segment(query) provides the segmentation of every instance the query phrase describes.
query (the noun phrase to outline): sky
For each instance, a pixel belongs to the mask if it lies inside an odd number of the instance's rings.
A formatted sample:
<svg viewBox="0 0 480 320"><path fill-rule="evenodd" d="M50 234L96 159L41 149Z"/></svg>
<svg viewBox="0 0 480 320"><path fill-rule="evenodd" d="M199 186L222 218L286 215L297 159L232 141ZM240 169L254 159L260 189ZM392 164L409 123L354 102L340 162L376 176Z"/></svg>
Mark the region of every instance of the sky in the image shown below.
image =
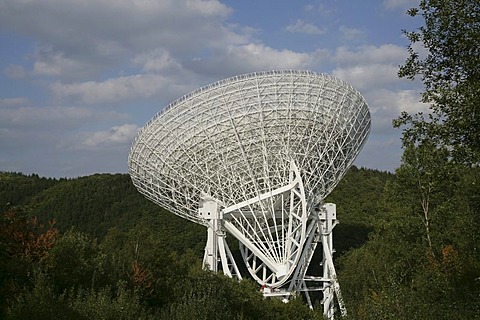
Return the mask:
<svg viewBox="0 0 480 320"><path fill-rule="evenodd" d="M421 82L397 78L398 67L406 60L408 43L401 30L414 31L422 22L405 15L406 10L419 2L414 0L221 0L1 0L0 5L0 171L19 172L47 177L76 177L99 173L126 173L129 149L138 130L170 102L199 87L235 75L257 71L287 69L309 70L333 75L353 85L365 97L372 116L372 126L369 139L355 162L357 166L393 172L401 163L401 131L392 127L392 122L402 111L415 112L428 109L420 101Z"/></svg>

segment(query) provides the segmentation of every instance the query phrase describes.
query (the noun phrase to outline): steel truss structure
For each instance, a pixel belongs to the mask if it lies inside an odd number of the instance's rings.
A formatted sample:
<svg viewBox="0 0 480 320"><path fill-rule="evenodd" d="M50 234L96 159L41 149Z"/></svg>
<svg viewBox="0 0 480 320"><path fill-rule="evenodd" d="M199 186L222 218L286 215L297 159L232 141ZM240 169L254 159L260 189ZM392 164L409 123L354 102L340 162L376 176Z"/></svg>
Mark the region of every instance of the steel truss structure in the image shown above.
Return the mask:
<svg viewBox="0 0 480 320"><path fill-rule="evenodd" d="M332 230L337 222L334 204L324 204L325 198L339 182L362 148L370 131L370 115L367 104L361 94L348 84L331 76L305 71L286 70L253 73L229 78L201 88L173 102L146 124L133 143L129 157L129 172L134 184L147 198L178 215L207 227L208 236L203 265L215 271L221 269L225 274L241 278L238 266L225 240L226 232L238 239L243 260L251 276L262 286L264 294L288 299L293 292L305 292L307 302L312 305L308 291L319 290L323 293L324 315L333 320L333 298L335 294L341 311L345 313L332 258ZM307 270L318 242L323 246L323 275L319 277L306 276Z"/></svg>

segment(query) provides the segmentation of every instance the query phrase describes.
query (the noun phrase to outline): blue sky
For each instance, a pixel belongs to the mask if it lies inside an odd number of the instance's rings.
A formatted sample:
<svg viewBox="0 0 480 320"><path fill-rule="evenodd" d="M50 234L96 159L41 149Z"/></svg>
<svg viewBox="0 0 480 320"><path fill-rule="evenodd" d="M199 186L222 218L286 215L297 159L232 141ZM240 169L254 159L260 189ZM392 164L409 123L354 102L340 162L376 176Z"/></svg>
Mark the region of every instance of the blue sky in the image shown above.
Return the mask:
<svg viewBox="0 0 480 320"><path fill-rule="evenodd" d="M139 128L171 101L203 85L241 73L277 69L302 69L331 74L353 85L365 96L372 115L372 129L370 137L355 165L392 171L401 163L400 131L392 128L391 121L403 111L413 112L426 110L426 106L418 102L422 88L420 83L398 78L396 74L407 55L407 40L402 36L401 29L415 30L420 22L407 16L404 12L418 2L410 0L352 0L312 1L235 0L221 1L205 0L2 0L0 8L0 171L13 171L52 177L73 177L99 173L127 172L127 158L130 146Z"/></svg>

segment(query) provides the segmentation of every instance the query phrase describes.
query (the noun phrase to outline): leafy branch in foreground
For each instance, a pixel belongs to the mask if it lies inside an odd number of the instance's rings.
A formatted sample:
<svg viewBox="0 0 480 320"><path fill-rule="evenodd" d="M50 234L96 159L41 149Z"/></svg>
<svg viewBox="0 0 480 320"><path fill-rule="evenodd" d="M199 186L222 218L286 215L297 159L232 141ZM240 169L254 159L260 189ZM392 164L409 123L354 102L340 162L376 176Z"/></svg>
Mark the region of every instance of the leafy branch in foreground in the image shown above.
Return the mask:
<svg viewBox="0 0 480 320"><path fill-rule="evenodd" d="M400 67L399 76L411 79L420 78L424 85L424 91L422 95L422 102L431 104L429 118L425 119L421 114L412 117L404 113L395 124L396 126L407 125L404 138L419 139L425 134L439 143L447 147L457 162L468 164L478 164L480 155L480 116L479 108L480 98L480 2L476 0L421 0L418 7L409 10L408 14L414 17L419 15L423 17L425 24L415 31L402 30L411 43L408 48L409 56L404 64ZM415 132L420 133L416 138L411 134Z"/></svg>

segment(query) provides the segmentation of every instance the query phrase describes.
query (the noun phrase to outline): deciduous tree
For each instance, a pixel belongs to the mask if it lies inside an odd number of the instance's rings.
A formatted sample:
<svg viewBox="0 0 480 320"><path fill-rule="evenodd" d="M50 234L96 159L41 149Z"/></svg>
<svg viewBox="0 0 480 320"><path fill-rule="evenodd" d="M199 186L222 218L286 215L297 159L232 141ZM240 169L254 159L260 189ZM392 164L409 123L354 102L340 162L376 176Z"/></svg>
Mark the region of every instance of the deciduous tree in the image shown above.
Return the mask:
<svg viewBox="0 0 480 320"><path fill-rule="evenodd" d="M406 125L404 139L412 139L411 133L417 133L415 138L432 138L438 143L448 147L453 157L459 162L471 164L478 164L480 156L480 2L476 0L421 0L418 6L409 10L408 14L413 17L421 15L425 23L418 30L412 31L403 30L410 42L408 49L409 56L404 65L400 67L399 76L411 79L420 78L424 85L424 91L422 95L422 101L431 105L431 113L428 117L421 114L414 116L403 113L395 125Z"/></svg>

